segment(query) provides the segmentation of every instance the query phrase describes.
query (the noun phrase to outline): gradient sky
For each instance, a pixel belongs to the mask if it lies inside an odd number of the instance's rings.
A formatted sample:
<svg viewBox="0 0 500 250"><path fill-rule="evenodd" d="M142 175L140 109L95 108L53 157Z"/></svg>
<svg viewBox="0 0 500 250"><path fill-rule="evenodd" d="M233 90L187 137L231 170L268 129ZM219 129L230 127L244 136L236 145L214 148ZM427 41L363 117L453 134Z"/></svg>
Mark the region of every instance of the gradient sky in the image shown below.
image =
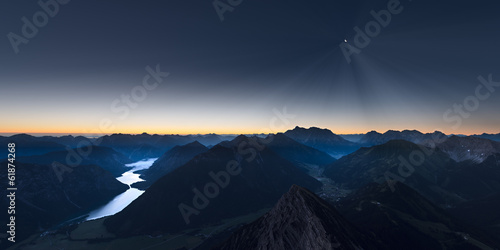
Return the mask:
<svg viewBox="0 0 500 250"><path fill-rule="evenodd" d="M297 126L316 126L330 129L336 133L363 133L371 130L416 129L426 132L440 130L446 133L500 133L500 87L458 126L442 118L446 111L475 93L479 75L493 75L493 80L500 83L500 18L498 1L434 1L428 0L400 1L403 9L359 55L353 55L353 62L348 65L338 45L346 38L351 44L355 26L363 27L373 19L369 11L387 9L387 1L346 1L319 0L310 2L293 0L261 1L245 0L231 12L224 13L225 20L221 22L210 0L198 1L177 0L165 1L99 1L95 0L73 1L61 6L59 12L26 44L19 45L19 54L15 53L6 35L11 32L21 35L22 16L30 18L42 8L35 1L19 0L0 2L0 29L4 37L0 41L0 133L162 133L242 133L275 132L270 123L276 115L273 109L286 110L296 116L287 124L275 123L284 130ZM146 67L158 65L171 74L126 116L111 110L112 102L142 83ZM103 130L98 126L105 118L114 128Z"/></svg>

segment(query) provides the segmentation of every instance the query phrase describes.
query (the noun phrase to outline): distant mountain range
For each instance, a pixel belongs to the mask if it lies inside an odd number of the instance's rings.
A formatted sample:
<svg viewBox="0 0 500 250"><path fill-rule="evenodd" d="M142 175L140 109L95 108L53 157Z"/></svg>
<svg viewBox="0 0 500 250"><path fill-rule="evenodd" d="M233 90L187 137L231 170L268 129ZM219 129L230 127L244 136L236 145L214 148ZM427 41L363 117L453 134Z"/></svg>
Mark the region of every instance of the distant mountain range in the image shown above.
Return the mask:
<svg viewBox="0 0 500 250"><path fill-rule="evenodd" d="M394 140L404 140L418 144L425 144L429 141L435 141L442 140L447 137L444 133L437 131L433 133L429 133L425 134L420 132L416 130L410 130L398 131L390 130L382 134L375 131L372 131L363 136L358 142L364 146L371 146L383 144L389 141Z"/></svg>
<svg viewBox="0 0 500 250"><path fill-rule="evenodd" d="M132 160L122 154L117 152L111 148L106 147L90 146L91 147L79 148L52 152L41 155L22 157L17 158L18 161L26 163L41 164L50 165L54 162L58 162L66 166L72 167L78 165L97 165L108 171L116 177L117 177L128 170L125 166L125 164L132 163Z"/></svg>
<svg viewBox="0 0 500 250"><path fill-rule="evenodd" d="M153 135L145 134L135 135L117 134L91 139L71 136L55 137L35 137L24 134L0 138L1 143L15 142L18 168L19 202L23 219L18 222L22 228L21 239L96 207L126 190L127 186L114 179L129 169L124 165L147 158L159 158L150 168L139 173L145 181L132 185L145 190L143 194L120 212L99 221L103 230L113 237L106 239L93 239L104 249L110 246L104 243L133 236L144 237L189 237L200 241L199 250L214 247L218 249L358 249L489 249L500 246L500 219L497 215L500 208L500 142L494 141L496 135L448 136L440 132L425 134L414 130L374 132L356 136L358 142L349 141L326 129L297 127L286 132L268 135ZM214 234L198 233L208 227L218 228L230 221L267 211L266 215L247 225L236 224ZM62 174L62 179L54 171L52 162L58 162L71 167L71 171ZM66 236L52 238L51 245L56 246ZM68 234L80 225L74 225L64 230ZM329 198L327 203L313 193ZM4 171L0 178L8 179ZM5 197L1 200L7 205Z"/></svg>
<svg viewBox="0 0 500 250"><path fill-rule="evenodd" d="M105 224L110 232L120 235L155 234L162 232L173 232L210 223L217 223L223 219L242 215L272 206L290 186L297 183L313 190L320 189L321 183L300 170L293 164L266 147L260 149L249 146L249 137L239 136L229 143L214 146L206 152L198 155L187 163L159 179L138 198L122 211L106 219Z"/></svg>
<svg viewBox="0 0 500 250"><path fill-rule="evenodd" d="M214 145L228 139L234 138L234 136L226 136L213 134L203 135L151 135L143 133L139 135L115 134L99 138L100 146L104 146L111 147L127 156L131 159L135 161L147 158L156 158L162 156L167 151L178 145L184 145L196 141L206 144L204 146Z"/></svg>
<svg viewBox="0 0 500 250"><path fill-rule="evenodd" d="M490 134L484 133L479 135L474 135L472 136L477 137L491 140L495 141L500 142L500 133L498 134Z"/></svg>
<svg viewBox="0 0 500 250"><path fill-rule="evenodd" d="M359 149L359 145L353 142L346 140L340 136L333 133L327 129L322 129L314 127L307 129L299 127L296 127L292 130L287 130L284 134L290 138L305 145L312 147L329 154L335 158L339 158L356 150Z"/></svg>
<svg viewBox="0 0 500 250"><path fill-rule="evenodd" d="M8 137L4 137L0 138L0 142L2 145L6 145L9 143L15 143L17 149L16 156L18 157L22 156L39 155L44 154L55 151L60 151L65 150L66 147L62 144L25 134L19 134ZM6 148L4 152L6 153L1 155L0 159L4 159L7 158L7 152Z"/></svg>

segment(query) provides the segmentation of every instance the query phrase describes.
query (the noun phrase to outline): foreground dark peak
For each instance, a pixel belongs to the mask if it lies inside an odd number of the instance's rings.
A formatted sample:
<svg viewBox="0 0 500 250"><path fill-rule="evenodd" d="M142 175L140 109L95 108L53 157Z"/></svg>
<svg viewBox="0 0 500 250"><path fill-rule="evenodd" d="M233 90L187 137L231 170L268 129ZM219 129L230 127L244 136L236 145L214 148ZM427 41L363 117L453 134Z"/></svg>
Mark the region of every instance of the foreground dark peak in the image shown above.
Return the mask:
<svg viewBox="0 0 500 250"><path fill-rule="evenodd" d="M215 249L335 249L374 249L375 245L340 215L333 207L305 188L295 185L293 185L287 193L283 195L273 209L256 221L242 228L236 232L225 242Z"/></svg>

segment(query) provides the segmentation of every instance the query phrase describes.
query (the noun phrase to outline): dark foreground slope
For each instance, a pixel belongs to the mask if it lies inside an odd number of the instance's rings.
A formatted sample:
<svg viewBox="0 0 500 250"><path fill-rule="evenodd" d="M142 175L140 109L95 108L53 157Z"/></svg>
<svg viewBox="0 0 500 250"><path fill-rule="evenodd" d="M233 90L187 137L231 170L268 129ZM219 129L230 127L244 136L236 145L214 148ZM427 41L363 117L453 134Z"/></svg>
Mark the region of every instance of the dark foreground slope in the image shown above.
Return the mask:
<svg viewBox="0 0 500 250"><path fill-rule="evenodd" d="M490 238L483 232L460 221L451 216L444 210L438 207L409 187L401 183L394 183L393 189L386 183L380 185L373 183L361 189L342 200L338 207L340 211L350 221L362 228L369 231L383 244L385 249L488 249L499 244Z"/></svg>
<svg viewBox="0 0 500 250"><path fill-rule="evenodd" d="M469 196L475 198L458 205L450 210L451 213L469 223L477 226L489 232L500 242L500 158L500 154L496 154L489 157L481 163L476 165L462 166L460 170L464 173L461 178L453 185L460 186L462 191L472 194ZM462 183L476 179L477 184L471 187Z"/></svg>
<svg viewBox="0 0 500 250"><path fill-rule="evenodd" d="M16 214L17 240L20 240L38 231L47 229L73 216L80 214L105 202L117 195L127 190L128 187L118 181L107 171L95 165L84 165L60 172L54 170L51 166L16 162L16 175L15 186L17 187L15 200ZM2 207L8 208L8 201L6 195L2 199ZM7 181L7 175L6 171L1 171L0 178ZM7 189L7 182L1 182L0 187L3 191ZM1 165L6 166L8 162L3 162ZM7 216L7 211L1 214ZM7 218L2 217L2 221Z"/></svg>
<svg viewBox="0 0 500 250"><path fill-rule="evenodd" d="M218 222L222 219L243 215L265 208L270 208L291 185L298 184L313 190L318 189L321 185L318 181L301 171L288 161L282 158L268 148L264 148L260 151L254 148L237 146L249 139L241 135L225 146L217 145L208 151L197 156L186 164L161 178L150 187L137 199L121 212L109 218L104 222L108 230L122 236L138 234L153 234L167 232L178 232L185 228L199 226Z"/></svg>
<svg viewBox="0 0 500 250"><path fill-rule="evenodd" d="M294 185L290 189L269 212L254 222L245 226L234 233L230 238L220 245L213 249L230 250L236 249L241 250L266 249L284 250L303 249L377 249L377 243L364 235L350 223L330 205L307 189Z"/></svg>

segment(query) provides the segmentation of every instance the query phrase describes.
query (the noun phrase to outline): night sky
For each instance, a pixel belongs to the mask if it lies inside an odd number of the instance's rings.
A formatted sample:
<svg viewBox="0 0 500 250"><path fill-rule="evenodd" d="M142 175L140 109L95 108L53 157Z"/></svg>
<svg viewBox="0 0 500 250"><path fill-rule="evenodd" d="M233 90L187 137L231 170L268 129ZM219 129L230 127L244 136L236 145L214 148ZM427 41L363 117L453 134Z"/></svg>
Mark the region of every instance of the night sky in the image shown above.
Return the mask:
<svg viewBox="0 0 500 250"><path fill-rule="evenodd" d="M365 30L366 24L376 19L369 12L386 10L398 1L317 0L313 1L256 1L244 0L218 1L219 5L233 9L223 13L224 21L220 19L212 1L171 0L167 1L103 1L91 0L60 3L58 13L46 19L39 13L38 32L30 39L23 36L23 16L30 20L43 8L35 1L13 0L0 2L0 27L3 37L0 41L0 99L1 133L143 133L242 133L275 132L270 126L277 109L296 116L286 124L277 124L284 130L297 126L330 128L334 133L363 133L373 130L384 132L389 129L417 129L423 132L438 130L448 133L500 133L500 87L482 85L477 76L492 76L493 82L500 82L500 3L496 1L454 1L406 0L399 3L399 14L393 14L390 21L360 52L352 55L349 64L339 45L345 43L356 47L354 26ZM142 101L127 105L121 98L141 88L147 65L154 69L158 64L161 71L170 73L157 87L147 91ZM26 44L17 40L17 54L12 43L12 35L30 41ZM462 113L454 106L465 102ZM110 126L99 126L104 120Z"/></svg>

